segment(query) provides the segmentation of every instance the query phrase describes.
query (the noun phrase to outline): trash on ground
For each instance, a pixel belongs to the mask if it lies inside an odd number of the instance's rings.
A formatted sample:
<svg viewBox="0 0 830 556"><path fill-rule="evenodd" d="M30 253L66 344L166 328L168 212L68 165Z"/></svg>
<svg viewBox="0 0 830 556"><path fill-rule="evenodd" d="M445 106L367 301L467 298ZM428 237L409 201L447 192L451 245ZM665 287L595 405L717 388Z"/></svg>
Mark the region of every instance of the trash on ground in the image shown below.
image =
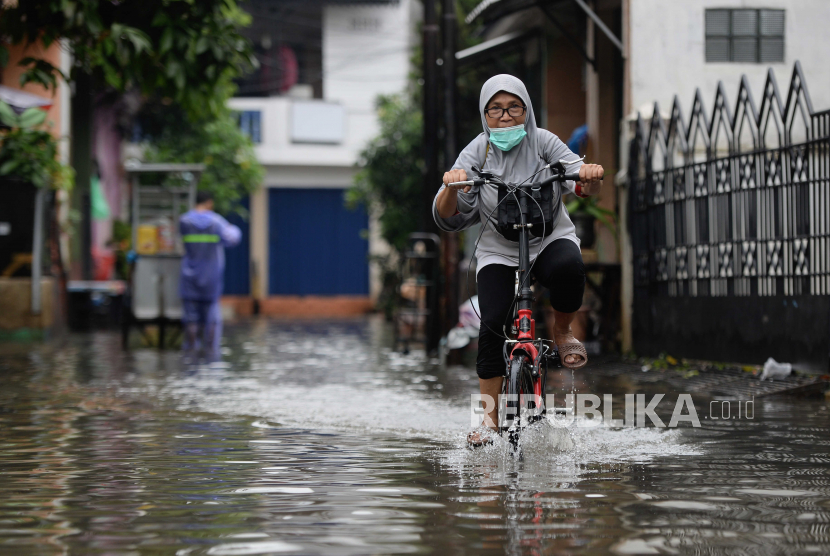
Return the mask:
<svg viewBox="0 0 830 556"><path fill-rule="evenodd" d="M467 346L472 338L477 338L479 334L480 320L480 310L478 302L478 296L474 296L464 302L459 307L459 322L456 327L450 330L446 337L446 346L449 350L462 348Z"/></svg>
<svg viewBox="0 0 830 556"><path fill-rule="evenodd" d="M459 327L455 327L449 331L447 337L447 346L450 350L463 348L469 344L470 338L465 328Z"/></svg>
<svg viewBox="0 0 830 556"><path fill-rule="evenodd" d="M784 378L790 375L792 371L792 367L791 363L779 363L770 356L764 364L760 380L770 379L771 380Z"/></svg>

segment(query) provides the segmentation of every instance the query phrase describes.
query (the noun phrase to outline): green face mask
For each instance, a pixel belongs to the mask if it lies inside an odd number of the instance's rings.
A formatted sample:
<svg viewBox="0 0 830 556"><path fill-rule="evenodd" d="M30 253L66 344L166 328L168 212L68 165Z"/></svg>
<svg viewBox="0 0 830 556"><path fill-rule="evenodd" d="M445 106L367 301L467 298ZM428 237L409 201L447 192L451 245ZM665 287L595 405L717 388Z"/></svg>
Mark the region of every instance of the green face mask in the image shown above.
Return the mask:
<svg viewBox="0 0 830 556"><path fill-rule="evenodd" d="M518 145L527 134L524 128L524 124L503 128L496 128L490 129L490 142L502 151L508 151Z"/></svg>

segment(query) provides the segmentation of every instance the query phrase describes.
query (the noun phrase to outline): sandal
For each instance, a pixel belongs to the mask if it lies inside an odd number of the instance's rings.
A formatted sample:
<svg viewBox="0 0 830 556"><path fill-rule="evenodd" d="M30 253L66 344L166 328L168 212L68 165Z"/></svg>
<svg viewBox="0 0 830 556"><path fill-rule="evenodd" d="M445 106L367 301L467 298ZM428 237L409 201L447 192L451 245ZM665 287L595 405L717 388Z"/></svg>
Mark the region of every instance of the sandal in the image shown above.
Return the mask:
<svg viewBox="0 0 830 556"><path fill-rule="evenodd" d="M559 355L561 363L564 367L572 369L578 369L582 367L587 363L588 357L587 351L581 343L570 343L559 346ZM574 363L566 363L565 359L567 355L575 355L583 357L582 359Z"/></svg>

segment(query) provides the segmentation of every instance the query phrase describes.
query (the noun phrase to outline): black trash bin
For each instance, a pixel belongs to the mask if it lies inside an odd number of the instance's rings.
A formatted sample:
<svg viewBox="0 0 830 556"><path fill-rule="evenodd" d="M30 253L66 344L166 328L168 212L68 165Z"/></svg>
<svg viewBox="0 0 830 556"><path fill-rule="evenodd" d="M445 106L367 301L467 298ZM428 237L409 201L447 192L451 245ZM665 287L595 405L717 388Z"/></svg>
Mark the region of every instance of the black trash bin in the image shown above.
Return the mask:
<svg viewBox="0 0 830 556"><path fill-rule="evenodd" d="M124 281L70 281L67 286L68 306L68 324L71 331L117 330L120 325L125 288Z"/></svg>

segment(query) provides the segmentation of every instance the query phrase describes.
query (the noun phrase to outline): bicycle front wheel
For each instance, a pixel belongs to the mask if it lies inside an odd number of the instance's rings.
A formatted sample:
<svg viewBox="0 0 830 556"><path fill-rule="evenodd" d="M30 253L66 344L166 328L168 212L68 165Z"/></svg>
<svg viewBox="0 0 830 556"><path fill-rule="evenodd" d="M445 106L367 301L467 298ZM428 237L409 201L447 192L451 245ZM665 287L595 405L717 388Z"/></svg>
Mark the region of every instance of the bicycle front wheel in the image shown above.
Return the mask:
<svg viewBox="0 0 830 556"><path fill-rule="evenodd" d="M507 439L516 452L519 447L519 442L522 426L523 396L533 395L533 389L528 358L523 354L518 354L511 359L508 374L502 388L503 402L499 415L499 424L500 432L507 433Z"/></svg>

